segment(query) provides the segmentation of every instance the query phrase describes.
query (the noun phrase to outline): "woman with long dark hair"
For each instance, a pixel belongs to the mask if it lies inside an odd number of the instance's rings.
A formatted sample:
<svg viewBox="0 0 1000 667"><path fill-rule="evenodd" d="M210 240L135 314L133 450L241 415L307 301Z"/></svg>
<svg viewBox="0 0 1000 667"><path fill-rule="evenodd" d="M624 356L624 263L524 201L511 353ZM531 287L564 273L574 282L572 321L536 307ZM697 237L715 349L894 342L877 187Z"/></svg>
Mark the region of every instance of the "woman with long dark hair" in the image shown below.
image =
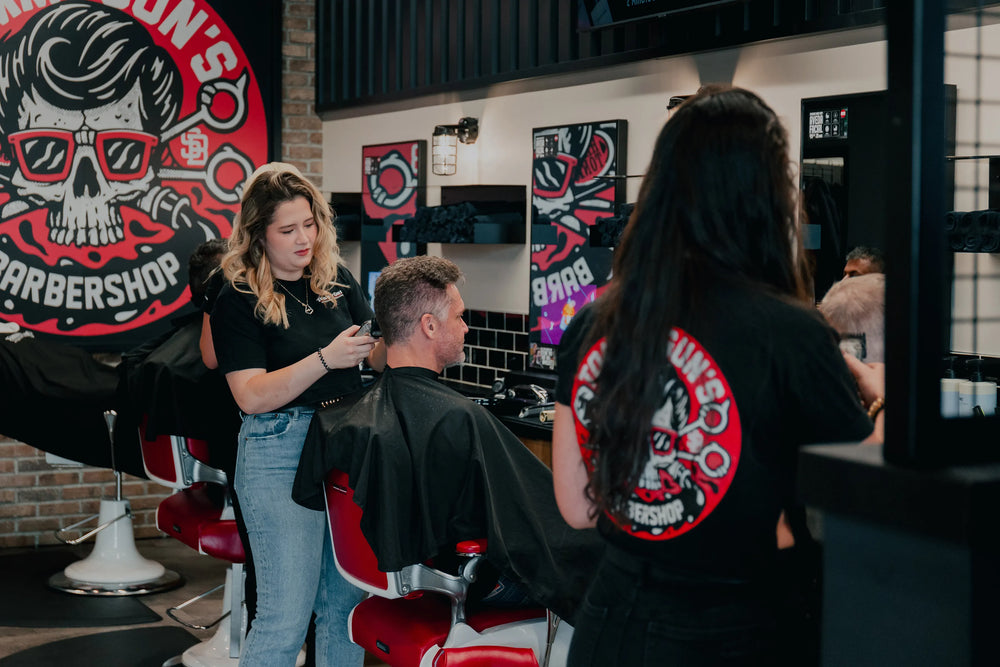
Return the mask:
<svg viewBox="0 0 1000 667"><path fill-rule="evenodd" d="M609 546L578 617L570 657L571 665L786 665L778 640L780 611L775 588L777 556L776 527L783 508L793 504L796 449L807 443L857 441L875 435L833 333L812 307L799 230L797 191L788 154L787 134L772 110L756 94L737 88L708 85L677 109L660 134L634 210L615 255L613 277L605 294L573 319L560 345L553 459L557 503L567 523L579 528L597 525Z"/></svg>

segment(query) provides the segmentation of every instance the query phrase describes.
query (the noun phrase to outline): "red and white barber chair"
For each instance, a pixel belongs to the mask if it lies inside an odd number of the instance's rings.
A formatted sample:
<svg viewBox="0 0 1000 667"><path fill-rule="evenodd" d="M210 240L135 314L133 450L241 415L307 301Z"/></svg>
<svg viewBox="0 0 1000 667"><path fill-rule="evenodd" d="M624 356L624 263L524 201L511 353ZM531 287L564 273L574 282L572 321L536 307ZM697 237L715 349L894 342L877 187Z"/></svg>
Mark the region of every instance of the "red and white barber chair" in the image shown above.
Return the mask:
<svg viewBox="0 0 1000 667"><path fill-rule="evenodd" d="M237 530L228 496L225 473L204 463L208 458L207 443L197 439L165 435L147 439L144 424L139 428L143 462L147 477L176 491L157 507L157 525L159 529L200 552L229 562L224 583L176 607L167 610L168 616L191 629L208 629L218 624L218 629L211 638L187 649L182 655L167 661L163 666L211 667L237 664L242 633L242 608L244 551ZM202 624L186 621L177 615L177 611L218 591L224 588L223 611L216 620ZM216 485L214 495L208 485Z"/></svg>
<svg viewBox="0 0 1000 667"><path fill-rule="evenodd" d="M98 514L55 532L56 538L66 544L76 545L96 535L94 548L86 558L70 564L62 571L51 576L48 582L51 587L68 593L98 596L124 596L156 593L179 587L184 582L178 573L167 569L161 564L140 555L135 546L130 503L122 496L122 474L115 465L114 444L117 413L111 410L104 412L111 444L111 459L116 485L116 496L101 498ZM67 535L96 518L99 525L84 534L71 539Z"/></svg>
<svg viewBox="0 0 1000 667"><path fill-rule="evenodd" d="M212 637L187 649L183 654L165 662L163 667L237 667L246 626L243 603L245 554L236 524L225 473L208 465L208 447L205 441L186 437L161 435L148 440L141 432L143 461L146 472L150 479L174 489L175 493L161 502L157 509L157 526L164 532L202 553L230 563L224 583L166 611L172 619L191 629L206 630L219 625ZM206 624L183 619L177 612L220 590L224 590L222 614ZM305 663L305 651L298 655L297 666Z"/></svg>
<svg viewBox="0 0 1000 667"><path fill-rule="evenodd" d="M349 629L351 640L393 667L562 666L566 663L572 628L543 608L513 609L483 607L473 613L466 614L465 604L468 588L485 553L486 541L464 541L456 546L458 553L469 556L460 574L452 575L423 564L410 565L395 572L383 572L378 569L377 560L360 527L362 511L353 501L353 493L345 473L333 469L327 477L325 495L336 565L343 576L356 586L372 594L356 606L350 615Z"/></svg>

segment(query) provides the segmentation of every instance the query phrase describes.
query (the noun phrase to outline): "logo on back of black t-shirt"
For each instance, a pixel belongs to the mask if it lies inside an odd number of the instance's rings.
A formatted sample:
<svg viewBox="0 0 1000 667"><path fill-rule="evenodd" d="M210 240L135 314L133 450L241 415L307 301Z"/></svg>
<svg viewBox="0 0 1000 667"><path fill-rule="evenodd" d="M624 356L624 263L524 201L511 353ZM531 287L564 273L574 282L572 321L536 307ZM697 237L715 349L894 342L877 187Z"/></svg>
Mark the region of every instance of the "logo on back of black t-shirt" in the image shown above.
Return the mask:
<svg viewBox="0 0 1000 667"><path fill-rule="evenodd" d="M693 529L713 511L729 489L738 465L742 441L739 417L730 387L717 364L699 342L682 330L673 328L667 354L671 363L664 382L662 403L653 416L648 443L648 457L628 505L627 514L631 524L621 528L635 537L653 540L671 539ZM575 376L573 390L573 409L578 441L588 469L593 469L594 453L588 446L590 421L586 413L600 374L605 342L602 338L587 352Z"/></svg>

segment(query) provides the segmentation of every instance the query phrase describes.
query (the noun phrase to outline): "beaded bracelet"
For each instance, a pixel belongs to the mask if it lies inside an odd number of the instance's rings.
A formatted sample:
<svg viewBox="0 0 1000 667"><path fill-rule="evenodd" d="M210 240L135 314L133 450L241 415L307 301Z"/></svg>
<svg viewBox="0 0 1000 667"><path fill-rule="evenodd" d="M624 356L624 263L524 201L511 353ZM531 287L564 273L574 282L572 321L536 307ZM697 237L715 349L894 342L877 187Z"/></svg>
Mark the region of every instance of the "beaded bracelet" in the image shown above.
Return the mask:
<svg viewBox="0 0 1000 667"><path fill-rule="evenodd" d="M327 372L331 372L333 370L327 363L322 353L322 348L317 348L316 352L323 366Z"/></svg>
<svg viewBox="0 0 1000 667"><path fill-rule="evenodd" d="M869 407L868 411L868 415L869 419L874 420L880 411L884 408L885 402L885 398L881 396L873 400Z"/></svg>

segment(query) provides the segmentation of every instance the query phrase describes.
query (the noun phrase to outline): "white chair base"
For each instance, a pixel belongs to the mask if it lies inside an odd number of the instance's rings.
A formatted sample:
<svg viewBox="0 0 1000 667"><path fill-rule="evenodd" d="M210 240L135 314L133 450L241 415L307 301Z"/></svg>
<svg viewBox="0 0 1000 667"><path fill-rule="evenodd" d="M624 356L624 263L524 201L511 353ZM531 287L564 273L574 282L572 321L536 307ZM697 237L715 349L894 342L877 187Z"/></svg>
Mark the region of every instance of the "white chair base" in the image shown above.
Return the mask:
<svg viewBox="0 0 1000 667"><path fill-rule="evenodd" d="M230 657L230 617L219 624L219 628L211 638L189 648L180 655L163 663L163 667L236 667L239 662L239 657Z"/></svg>
<svg viewBox="0 0 1000 667"><path fill-rule="evenodd" d="M109 524L97 533L94 548L89 556L68 566L61 572L51 576L48 583L50 587L72 594L99 596L123 596L149 594L177 588L184 582L176 572L169 570L159 563L142 557L136 549L128 501L105 498L101 500L98 520L101 525Z"/></svg>
<svg viewBox="0 0 1000 667"><path fill-rule="evenodd" d="M229 657L229 644L228 637L229 627L228 619L210 639L190 647L182 654L163 663L162 667L237 667L240 659ZM304 649L298 655L295 663L296 667L304 667L306 657Z"/></svg>

